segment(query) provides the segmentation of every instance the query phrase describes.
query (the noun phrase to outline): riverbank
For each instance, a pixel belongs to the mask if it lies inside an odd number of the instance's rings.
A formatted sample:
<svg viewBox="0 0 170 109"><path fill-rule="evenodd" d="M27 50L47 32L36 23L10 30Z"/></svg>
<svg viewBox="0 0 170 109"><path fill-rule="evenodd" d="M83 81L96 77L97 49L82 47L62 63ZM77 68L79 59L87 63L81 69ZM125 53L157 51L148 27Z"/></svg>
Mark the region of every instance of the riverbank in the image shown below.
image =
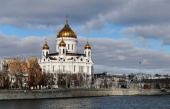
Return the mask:
<svg viewBox="0 0 170 109"><path fill-rule="evenodd" d="M156 89L147 90L145 89L50 89L48 90L0 90L0 100L5 100L22 99L37 99L54 98L66 98L83 97L91 97L108 96L122 96L127 95L125 96L132 95L164 95L168 93L164 92L160 91L162 90Z"/></svg>

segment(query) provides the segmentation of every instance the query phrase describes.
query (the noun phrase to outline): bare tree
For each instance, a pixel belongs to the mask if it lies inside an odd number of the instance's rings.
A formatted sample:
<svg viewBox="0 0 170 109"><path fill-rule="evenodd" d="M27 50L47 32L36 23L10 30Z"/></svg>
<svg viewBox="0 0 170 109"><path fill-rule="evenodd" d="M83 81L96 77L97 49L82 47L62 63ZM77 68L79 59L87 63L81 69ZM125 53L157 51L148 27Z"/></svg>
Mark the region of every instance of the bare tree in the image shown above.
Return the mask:
<svg viewBox="0 0 170 109"><path fill-rule="evenodd" d="M42 73L40 84L41 85L45 87L47 86L48 82L48 78L46 73Z"/></svg>
<svg viewBox="0 0 170 109"><path fill-rule="evenodd" d="M42 77L42 72L40 67L38 63L38 61L36 57L32 57L28 59L28 83L29 89L32 85L34 87L32 88L37 88L38 84L40 86L41 85Z"/></svg>
<svg viewBox="0 0 170 109"><path fill-rule="evenodd" d="M7 89L9 88L10 83L8 73L4 72L6 71L1 71L0 74L0 88Z"/></svg>
<svg viewBox="0 0 170 109"><path fill-rule="evenodd" d="M84 88L84 87L88 86L89 82L88 77L89 79L89 75L87 75L84 73L63 73L61 72L57 74L58 80L57 78L58 82L57 83L60 88L68 88L73 87L71 88L76 87L80 87Z"/></svg>
<svg viewBox="0 0 170 109"><path fill-rule="evenodd" d="M25 67L27 66L25 62L26 61L20 58L15 58L12 60L11 61L9 65L9 70L11 79L10 77L10 80L11 86L12 84L12 77L15 76L16 80L15 86L16 85L15 87L23 88L24 73L26 69Z"/></svg>

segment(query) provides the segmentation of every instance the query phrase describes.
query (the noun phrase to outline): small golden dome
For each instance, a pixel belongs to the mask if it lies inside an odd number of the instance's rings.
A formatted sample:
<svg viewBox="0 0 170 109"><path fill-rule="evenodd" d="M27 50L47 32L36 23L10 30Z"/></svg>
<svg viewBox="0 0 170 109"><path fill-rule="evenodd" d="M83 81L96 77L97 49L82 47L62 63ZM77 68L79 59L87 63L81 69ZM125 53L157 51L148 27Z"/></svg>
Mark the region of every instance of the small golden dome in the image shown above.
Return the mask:
<svg viewBox="0 0 170 109"><path fill-rule="evenodd" d="M44 44L43 49L49 49L49 48L48 44Z"/></svg>
<svg viewBox="0 0 170 109"><path fill-rule="evenodd" d="M49 49L49 47L47 43L47 39L45 39L45 43L43 47L43 49Z"/></svg>
<svg viewBox="0 0 170 109"><path fill-rule="evenodd" d="M88 44L88 40L87 43L84 48L85 49L91 49L91 47L89 43Z"/></svg>
<svg viewBox="0 0 170 109"><path fill-rule="evenodd" d="M57 36L57 38L67 38L65 37L70 38L76 38L77 40L77 35L75 33L70 27L68 24L68 16L66 20L66 25L61 29Z"/></svg>
<svg viewBox="0 0 170 109"><path fill-rule="evenodd" d="M62 40L59 44L60 47L65 47L66 45L66 44L63 39Z"/></svg>

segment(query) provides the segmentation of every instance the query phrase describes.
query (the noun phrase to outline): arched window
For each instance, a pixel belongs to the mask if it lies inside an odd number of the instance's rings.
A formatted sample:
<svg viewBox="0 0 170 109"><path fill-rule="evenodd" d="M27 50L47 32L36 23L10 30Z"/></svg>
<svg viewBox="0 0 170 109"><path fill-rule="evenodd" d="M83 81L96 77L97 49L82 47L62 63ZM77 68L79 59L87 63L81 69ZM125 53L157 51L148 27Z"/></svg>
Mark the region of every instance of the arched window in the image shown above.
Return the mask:
<svg viewBox="0 0 170 109"><path fill-rule="evenodd" d="M90 56L90 51L88 51L88 56Z"/></svg>
<svg viewBox="0 0 170 109"><path fill-rule="evenodd" d="M65 50L63 48L63 54L65 54Z"/></svg>

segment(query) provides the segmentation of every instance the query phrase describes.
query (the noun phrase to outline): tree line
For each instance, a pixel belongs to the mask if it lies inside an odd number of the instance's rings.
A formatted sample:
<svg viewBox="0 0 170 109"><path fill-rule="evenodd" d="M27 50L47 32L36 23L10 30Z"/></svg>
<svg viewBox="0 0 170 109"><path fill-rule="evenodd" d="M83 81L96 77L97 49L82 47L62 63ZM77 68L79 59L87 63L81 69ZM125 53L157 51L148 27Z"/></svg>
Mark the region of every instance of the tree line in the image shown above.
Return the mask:
<svg viewBox="0 0 170 109"><path fill-rule="evenodd" d="M65 73L57 71L56 73L52 73L42 72L42 70L40 66L36 57L31 57L28 59L15 58L8 60L4 60L3 65L3 69L4 70L0 71L0 88L3 89L35 89L48 88L52 88L53 85L57 85L58 88L62 88L81 87L88 87L88 84L92 84L87 82L91 81L90 80L89 77L91 76L84 74L86 73L75 73L77 74L69 73Z"/></svg>
<svg viewBox="0 0 170 109"><path fill-rule="evenodd" d="M40 85L46 85L47 83L47 75L44 73L42 73L41 69L38 63L38 61L36 57L32 57L28 59L27 60L19 58L15 58L3 61L3 69L4 70L0 71L0 88L3 89L11 89L15 88L18 89L22 89L26 88L30 89L31 87L36 88Z"/></svg>

